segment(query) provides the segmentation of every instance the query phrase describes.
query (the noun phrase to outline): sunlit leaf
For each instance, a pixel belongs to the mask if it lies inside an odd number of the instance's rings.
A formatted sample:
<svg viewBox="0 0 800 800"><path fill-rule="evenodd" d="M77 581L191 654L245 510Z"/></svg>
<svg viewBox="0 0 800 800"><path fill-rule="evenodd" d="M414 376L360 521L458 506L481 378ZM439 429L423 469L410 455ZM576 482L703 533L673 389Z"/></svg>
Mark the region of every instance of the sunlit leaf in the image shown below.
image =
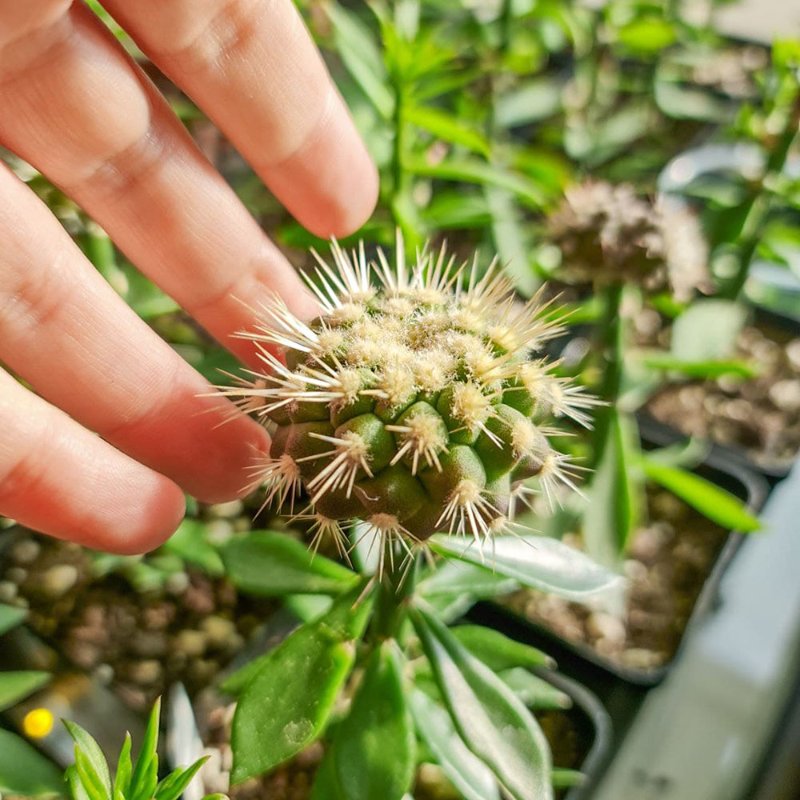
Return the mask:
<svg viewBox="0 0 800 800"><path fill-rule="evenodd" d="M476 756L466 746L456 730L448 712L423 691L415 688L410 697L410 705L419 736L429 749L449 779L466 800L500 800L499 788L491 770Z"/></svg>
<svg viewBox="0 0 800 800"><path fill-rule="evenodd" d="M597 564L584 554L556 540L532 535L508 535L495 537L483 551L479 545L442 534L435 534L429 541L433 550L445 556L463 560L492 573L510 578L525 586L538 589L576 600L582 600L596 593L605 591L617 583L618 577Z"/></svg>
<svg viewBox="0 0 800 800"><path fill-rule="evenodd" d="M338 2L329 2L325 7L333 26L337 52L347 70L384 119L390 119L394 109L394 98L390 88L386 71L375 36L356 14L344 8Z"/></svg>
<svg viewBox="0 0 800 800"><path fill-rule="evenodd" d="M409 172L422 176L482 185L491 185L506 189L516 195L522 202L534 208L540 208L547 199L537 185L523 176L475 159L446 159L435 164L418 158L408 158L404 166Z"/></svg>
<svg viewBox="0 0 800 800"><path fill-rule="evenodd" d="M75 769L85 791L92 800L111 800L111 780L107 762L99 746L93 737L80 726L69 720L64 720L64 724L75 743Z"/></svg>
<svg viewBox="0 0 800 800"><path fill-rule="evenodd" d="M671 355L677 359L687 362L701 362L728 358L733 354L737 337L747 319L747 309L740 304L731 301L719 299L704 299L694 303L683 313L675 319L672 330Z"/></svg>
<svg viewBox="0 0 800 800"><path fill-rule="evenodd" d="M550 800L553 796L550 780L551 760L548 744L533 716L503 681L464 648L442 623L418 608L409 613L455 726L467 747L489 767L503 790L514 800Z"/></svg>
<svg viewBox="0 0 800 800"><path fill-rule="evenodd" d="M748 511L744 502L730 493L698 475L679 468L667 465L645 456L642 463L646 477L671 492L712 521L729 530L751 532L762 528L759 520Z"/></svg>
<svg viewBox="0 0 800 800"><path fill-rule="evenodd" d="M471 151L488 156L490 148L489 143L485 136L473 126L468 124L462 120L436 108L420 106L411 106L404 111L406 121L427 131L443 141L462 146Z"/></svg>
<svg viewBox="0 0 800 800"><path fill-rule="evenodd" d="M618 565L636 526L640 514L639 489L632 469L637 463L636 454L631 454L629 441L635 437L625 429L626 422L615 407L606 407L600 412L605 419L601 457L596 465L588 491L582 529L586 550L596 561L609 567Z"/></svg>

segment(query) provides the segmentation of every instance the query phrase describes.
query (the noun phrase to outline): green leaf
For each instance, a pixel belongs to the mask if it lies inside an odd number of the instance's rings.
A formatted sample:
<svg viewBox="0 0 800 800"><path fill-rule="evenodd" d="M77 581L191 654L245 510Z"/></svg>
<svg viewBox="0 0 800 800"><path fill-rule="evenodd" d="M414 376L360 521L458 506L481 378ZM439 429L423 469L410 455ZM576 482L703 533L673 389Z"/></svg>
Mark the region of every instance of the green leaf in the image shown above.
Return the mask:
<svg viewBox="0 0 800 800"><path fill-rule="evenodd" d="M511 192L527 205L539 209L547 199L537 185L525 177L479 160L466 158L460 159L452 158L433 164L419 158L408 158L404 166L409 172L422 176L481 185L490 185L505 189Z"/></svg>
<svg viewBox="0 0 800 800"><path fill-rule="evenodd" d="M22 623L27 614L27 610L8 605L0 604L0 636Z"/></svg>
<svg viewBox="0 0 800 800"><path fill-rule="evenodd" d="M75 768L83 788L92 800L111 800L111 782L107 762L98 744L90 734L72 721L64 720L64 724L75 743Z"/></svg>
<svg viewBox="0 0 800 800"><path fill-rule="evenodd" d="M151 711L139 754L133 769L130 784L130 797L126 800L151 800L158 782L158 756L157 752L161 703L160 697L155 703Z"/></svg>
<svg viewBox="0 0 800 800"><path fill-rule="evenodd" d="M494 774L503 790L514 800L550 800L553 796L550 780L551 758L547 741L527 708L493 672L465 649L441 622L419 609L411 609L410 615L454 724L468 748L484 762Z"/></svg>
<svg viewBox="0 0 800 800"><path fill-rule="evenodd" d="M198 566L207 574L214 577L222 576L225 572L225 568L219 553L215 547L209 543L206 537L206 524L198 520L188 518L183 520L176 531L163 545L163 549L175 554L188 563Z"/></svg>
<svg viewBox="0 0 800 800"><path fill-rule="evenodd" d="M488 205L491 212L492 233L498 256L506 273L511 279L516 289L525 297L531 297L539 287L541 283L531 263L531 255L533 247L522 220L520 212L513 201L513 195L507 190L495 186L487 185L484 190Z"/></svg>
<svg viewBox="0 0 800 800"><path fill-rule="evenodd" d="M553 666L553 660L540 650L515 640L494 629L479 625L463 624L450 629L459 642L491 669L496 672L515 667L530 667Z"/></svg>
<svg viewBox="0 0 800 800"><path fill-rule="evenodd" d="M313 784L309 800L348 800L342 794L336 776L332 751L328 750L323 758L321 763L315 775Z"/></svg>
<svg viewBox="0 0 800 800"><path fill-rule="evenodd" d="M313 553L302 543L284 534L265 531L259 531L228 540L221 550L228 576L240 590L258 595L271 597L297 593L314 594L339 594L352 588L358 577L355 573L331 560Z"/></svg>
<svg viewBox="0 0 800 800"><path fill-rule="evenodd" d="M495 104L495 123L504 129L533 123L554 115L559 112L561 108L564 86L551 78L538 78L518 84L511 90L500 95Z"/></svg>
<svg viewBox="0 0 800 800"><path fill-rule="evenodd" d="M625 427L626 421L615 407L606 407L600 412L605 418L605 436L599 461L596 465L592 481L587 491L587 501L582 530L587 553L599 563L612 568L619 564L634 531L639 517L639 494L631 469L637 461L630 458L630 442L634 437Z"/></svg>
<svg viewBox="0 0 800 800"><path fill-rule="evenodd" d="M394 111L394 97L391 90L387 73L374 35L355 14L335 2L326 3L326 9L333 27L337 53L351 76L382 117L387 120L391 118Z"/></svg>
<svg viewBox="0 0 800 800"><path fill-rule="evenodd" d="M676 359L687 362L708 361L728 358L733 354L737 337L747 319L747 310L740 304L731 301L719 299L705 299L694 303L675 319L672 330L671 353Z"/></svg>
<svg viewBox="0 0 800 800"><path fill-rule="evenodd" d="M0 793L30 797L63 795L63 779L61 771L23 739L8 731L0 728Z"/></svg>
<svg viewBox="0 0 800 800"><path fill-rule="evenodd" d="M31 694L48 682L51 677L48 673L37 671L16 671L14 672L0 672L0 711L4 711Z"/></svg>
<svg viewBox="0 0 800 800"><path fill-rule="evenodd" d="M92 800L82 783L77 769L75 765L71 765L66 770L65 777L70 788L70 793L73 800Z"/></svg>
<svg viewBox="0 0 800 800"><path fill-rule="evenodd" d="M178 800L181 796L201 767L205 764L209 757L206 756L199 759L192 765L184 769L178 769L174 771L157 785L154 800Z"/></svg>
<svg viewBox="0 0 800 800"><path fill-rule="evenodd" d="M490 146L488 141L479 130L460 119L436 108L419 106L412 106L403 110L406 121L431 133L439 139L458 145L485 156L489 154Z"/></svg>
<svg viewBox="0 0 800 800"><path fill-rule="evenodd" d="M463 560L491 572L510 578L527 587L538 589L576 600L582 600L592 595L606 590L619 581L619 577L599 566L584 554L553 539L531 535L499 536L493 538L491 552L483 552L480 547L444 534L436 534L429 539L431 548L442 555Z"/></svg>
<svg viewBox="0 0 800 800"><path fill-rule="evenodd" d="M431 607L435 608L440 619L447 622L460 618L477 600L505 595L519 588L518 583L504 576L495 574L484 568L454 559L440 561L433 570L417 585L417 594L425 599Z"/></svg>
<svg viewBox="0 0 800 800"><path fill-rule="evenodd" d="M669 353L657 352L644 354L643 361L648 368L669 372L679 373L684 377L710 380L726 375L748 379L755 377L759 373L756 365L741 360L731 359L717 359L702 361L687 361L677 358Z"/></svg>
<svg viewBox="0 0 800 800"><path fill-rule="evenodd" d="M486 199L481 195L459 191L442 191L437 193L426 207L420 210L420 216L429 227L439 229L459 229L482 228L490 222L491 217Z"/></svg>
<svg viewBox="0 0 800 800"><path fill-rule="evenodd" d="M576 770L560 768L554 768L551 777L553 787L557 789L565 789L583 785L587 777L584 774Z"/></svg>
<svg viewBox="0 0 800 800"><path fill-rule="evenodd" d="M132 742L130 734L127 732L118 758L113 787L113 800L126 800L130 791L130 787L132 772L132 763L131 756Z"/></svg>
<svg viewBox="0 0 800 800"><path fill-rule="evenodd" d="M485 568L485 564L477 565L458 560L446 560L438 563L433 570L420 581L417 587L417 592L428 600L441 595L456 597L467 594L477 599L491 598L512 592L519 586L516 581Z"/></svg>
<svg viewBox="0 0 800 800"><path fill-rule="evenodd" d="M567 694L559 690L547 681L520 667L516 667L498 673L499 676L525 705L536 710L554 709L555 710L569 708L571 704L571 700Z"/></svg>
<svg viewBox="0 0 800 800"><path fill-rule="evenodd" d="M448 712L421 690L414 689L410 698L410 706L419 736L431 752L449 779L466 800L500 800L499 787L490 769L476 756L466 746L456 730Z"/></svg>
<svg viewBox="0 0 800 800"><path fill-rule="evenodd" d="M630 50L646 54L651 53L655 54L672 44L677 36L676 31L672 24L660 16L653 15L641 17L621 26L617 31L618 41Z"/></svg>
<svg viewBox="0 0 800 800"><path fill-rule="evenodd" d="M677 119L689 119L707 122L722 122L730 117L730 109L727 104L717 98L710 92L695 87L682 85L666 79L655 79L654 84L654 99L661 110L667 115Z"/></svg>
<svg viewBox="0 0 800 800"><path fill-rule="evenodd" d="M751 532L761 529L761 522L747 510L745 503L730 493L697 475L675 467L669 466L644 456L642 463L646 477L674 494L710 520L727 529L744 532Z"/></svg>
<svg viewBox="0 0 800 800"><path fill-rule="evenodd" d="M234 758L232 777L234 784L267 771L287 760L313 742L322 732L338 695L353 665L355 653L354 639L359 638L367 622L370 607L369 599L362 599L356 607L359 589L337 600L326 617L297 629L263 659L261 668L247 684L237 706L233 722L232 743Z"/></svg>
<svg viewBox="0 0 800 800"><path fill-rule="evenodd" d="M337 727L332 747L333 753L334 774L342 795L350 800L400 800L412 784L416 763L416 740L407 703L399 654L393 641L389 640L382 643L371 655L363 678L347 716Z"/></svg>

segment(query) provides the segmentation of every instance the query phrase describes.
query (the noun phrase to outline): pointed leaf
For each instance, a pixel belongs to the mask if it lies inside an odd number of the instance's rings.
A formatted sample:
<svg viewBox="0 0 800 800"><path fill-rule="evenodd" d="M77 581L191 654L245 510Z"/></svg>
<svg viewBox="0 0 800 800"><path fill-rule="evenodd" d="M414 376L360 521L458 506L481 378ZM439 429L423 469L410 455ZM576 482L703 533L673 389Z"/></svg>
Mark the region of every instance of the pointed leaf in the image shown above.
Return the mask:
<svg viewBox="0 0 800 800"><path fill-rule="evenodd" d="M70 789L72 800L93 800L83 785L77 769L75 765L70 765L65 772L65 777Z"/></svg>
<svg viewBox="0 0 800 800"><path fill-rule="evenodd" d="M19 608L3 604L0 604L0 636L23 622L27 614L26 609Z"/></svg>
<svg viewBox="0 0 800 800"><path fill-rule="evenodd" d="M572 702L569 696L556 688L548 682L525 669L519 667L500 671L498 675L527 707L537 710L570 708Z"/></svg>
<svg viewBox="0 0 800 800"><path fill-rule="evenodd" d="M406 121L427 131L442 140L461 146L485 156L489 155L489 143L484 135L473 126L466 123L461 119L436 108L420 106L411 106L405 110L405 117Z"/></svg>
<svg viewBox="0 0 800 800"><path fill-rule="evenodd" d="M698 475L645 457L642 462L646 477L674 494L703 515L720 526L732 531L751 532L761 529L761 524L757 517L749 513L744 502L730 493Z"/></svg>
<svg viewBox="0 0 800 800"><path fill-rule="evenodd" d="M416 763L416 741L405 692L399 655L393 641L389 640L373 651L347 717L337 727L333 745L334 774L342 795L350 800L400 800L412 784Z"/></svg>
<svg viewBox="0 0 800 800"><path fill-rule="evenodd" d="M463 646L495 672L516 667L530 667L553 666L553 660L540 650L515 640L494 629L479 625L470 625L464 624L452 628L451 632Z"/></svg>
<svg viewBox="0 0 800 800"><path fill-rule="evenodd" d="M639 514L639 495L632 471L635 461L631 456L629 442L632 437L626 429L624 420L615 407L606 407L601 410L606 423L604 427L605 434L600 457L587 492L587 505L584 513L582 531L587 553L599 563L612 568L619 565L636 526Z"/></svg>
<svg viewBox="0 0 800 800"><path fill-rule="evenodd" d="M587 777L584 774L576 770L560 768L554 768L552 774L552 783L553 787L559 789L570 788L583 785Z"/></svg>
<svg viewBox="0 0 800 800"><path fill-rule="evenodd" d="M111 782L107 762L98 744L90 734L74 722L64 719L64 724L75 743L75 767L81 783L87 794L94 800L111 800Z"/></svg>
<svg viewBox="0 0 800 800"><path fill-rule="evenodd" d="M127 732L118 758L113 787L113 800L125 800L129 794L132 771L132 763L131 756L132 742L130 734Z"/></svg>
<svg viewBox="0 0 800 800"><path fill-rule="evenodd" d="M360 637L368 617L369 603L365 599L355 608L358 591L340 598L322 619L299 628L266 656L259 671L247 684L237 705L233 723L232 742L234 757L232 780L236 783L270 770L299 752L318 738L327 721L337 697L352 667L355 654L354 639Z"/></svg>
<svg viewBox="0 0 800 800"><path fill-rule="evenodd" d="M19 671L17 672L0 672L0 711L6 710L47 683L52 678L48 673L36 671Z"/></svg>
<svg viewBox="0 0 800 800"><path fill-rule="evenodd" d="M62 795L64 790L62 773L46 758L19 736L0 728L0 792L27 797L37 797L49 795ZM76 795L76 800L84 799Z"/></svg>
<svg viewBox="0 0 800 800"><path fill-rule="evenodd" d="M192 765L184 769L178 769L174 771L162 781L157 786L154 800L178 800L202 766L205 764L209 757L206 756L199 759Z"/></svg>
<svg viewBox="0 0 800 800"><path fill-rule="evenodd" d="M157 752L161 704L161 699L158 697L151 711L139 754L133 769L130 784L130 800L151 800L158 782L158 756Z"/></svg>
<svg viewBox="0 0 800 800"><path fill-rule="evenodd" d="M333 756L332 752L328 749L315 775L309 800L348 800L341 793L341 789L336 778L336 774Z"/></svg>
<svg viewBox="0 0 800 800"><path fill-rule="evenodd" d="M694 303L674 321L672 331L671 354L682 361L705 361L728 358L733 354L737 337L747 318L747 309L739 303L720 299L705 299Z"/></svg>
<svg viewBox="0 0 800 800"><path fill-rule="evenodd" d="M508 190L528 206L538 209L547 201L539 186L525 176L474 158L449 158L437 163L432 163L420 158L409 158L405 166L408 171L421 176L481 185L489 185Z"/></svg>
<svg viewBox="0 0 800 800"><path fill-rule="evenodd" d="M443 556L461 559L485 570L512 579L525 586L538 589L576 600L582 600L592 595L606 590L618 583L619 577L599 566L584 554L553 539L531 535L523 536L498 536L493 539L491 547L482 552L479 546L444 534L436 534L429 539L431 548Z"/></svg>
<svg viewBox="0 0 800 800"><path fill-rule="evenodd" d="M458 560L444 560L435 565L434 569L421 580L417 588L418 593L427 599L442 595L455 597L468 594L478 599L495 597L514 591L518 586L516 581L505 576L494 573L482 563L477 565Z"/></svg>
<svg viewBox="0 0 800 800"><path fill-rule="evenodd" d="M231 539L224 545L221 552L227 570L227 574L237 587L244 591L262 596L278 596L294 593L317 594L339 594L352 588L358 577L355 573L331 560L313 553L302 543L284 534L262 531Z"/></svg>
<svg viewBox="0 0 800 800"><path fill-rule="evenodd" d="M201 520L186 518L181 523L176 531L162 546L164 550L177 555L185 561L199 567L207 574L213 576L222 576L225 572L224 565L217 549L208 540L206 534L207 525Z"/></svg>
<svg viewBox="0 0 800 800"><path fill-rule="evenodd" d="M411 609L411 618L453 721L464 742L492 771L504 791L514 800L551 800L553 796L550 780L551 760L548 744L535 720L526 707L492 671L467 651L439 620L419 609Z"/></svg>
<svg viewBox="0 0 800 800"><path fill-rule="evenodd" d="M500 800L499 787L490 769L476 756L466 746L455 729L449 713L423 691L416 689L412 692L410 703L418 734L430 750L438 763L454 786L467 800Z"/></svg>
<svg viewBox="0 0 800 800"><path fill-rule="evenodd" d="M348 72L384 119L390 119L394 110L394 97L389 88L389 81L375 35L370 31L352 11L347 10L335 2L331 2L325 7L333 27L338 54Z"/></svg>

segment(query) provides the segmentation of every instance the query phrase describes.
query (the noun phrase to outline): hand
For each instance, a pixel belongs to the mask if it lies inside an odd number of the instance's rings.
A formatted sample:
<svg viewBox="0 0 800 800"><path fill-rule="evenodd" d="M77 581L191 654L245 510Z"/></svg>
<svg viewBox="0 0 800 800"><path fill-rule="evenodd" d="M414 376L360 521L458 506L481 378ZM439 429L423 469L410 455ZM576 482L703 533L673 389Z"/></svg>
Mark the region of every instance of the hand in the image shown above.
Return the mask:
<svg viewBox="0 0 800 800"><path fill-rule="evenodd" d="M269 445L264 431L245 417L218 428L229 407L207 396L207 384L117 297L38 199L0 163L0 360L31 386L38 397L0 369L0 513L31 527L94 547L119 552L140 552L158 545L175 529L184 512L183 489L206 502L235 498L246 482L245 467ZM69 0L0 0L0 143L41 170L97 220L132 261L245 362L254 363L249 344L229 337L252 323L241 299L255 307L277 291L296 313L312 316L317 308L291 268L202 155L152 84L89 10ZM298 221L320 236L343 235L356 229L371 213L377 193L377 174L291 0L107 0L104 4L159 67L209 114Z"/></svg>

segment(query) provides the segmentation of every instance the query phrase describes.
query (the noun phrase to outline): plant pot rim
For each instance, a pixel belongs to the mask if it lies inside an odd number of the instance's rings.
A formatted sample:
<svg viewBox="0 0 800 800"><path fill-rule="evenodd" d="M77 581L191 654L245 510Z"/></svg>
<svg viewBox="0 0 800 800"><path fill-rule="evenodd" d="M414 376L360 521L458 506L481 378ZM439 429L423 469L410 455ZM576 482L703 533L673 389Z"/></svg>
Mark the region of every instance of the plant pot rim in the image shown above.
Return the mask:
<svg viewBox="0 0 800 800"><path fill-rule="evenodd" d="M541 623L533 621L493 600L477 603L473 617L480 622L483 616L481 609L485 609L494 621L504 618L514 621L523 630L531 631L544 641L557 644L561 649L624 682L640 688L652 688L663 681L680 653L683 642L697 624L714 607L723 575L745 538L741 532L731 531L728 535L703 584L688 619L677 648L669 660L658 667L649 670L627 667L618 664L600 655L587 644L563 638ZM764 477L727 458L722 453L711 451L697 468L705 466L719 474L728 476L740 485L749 511L757 514L764 505L770 488ZM643 440L651 444L658 445L662 443L643 434Z"/></svg>

